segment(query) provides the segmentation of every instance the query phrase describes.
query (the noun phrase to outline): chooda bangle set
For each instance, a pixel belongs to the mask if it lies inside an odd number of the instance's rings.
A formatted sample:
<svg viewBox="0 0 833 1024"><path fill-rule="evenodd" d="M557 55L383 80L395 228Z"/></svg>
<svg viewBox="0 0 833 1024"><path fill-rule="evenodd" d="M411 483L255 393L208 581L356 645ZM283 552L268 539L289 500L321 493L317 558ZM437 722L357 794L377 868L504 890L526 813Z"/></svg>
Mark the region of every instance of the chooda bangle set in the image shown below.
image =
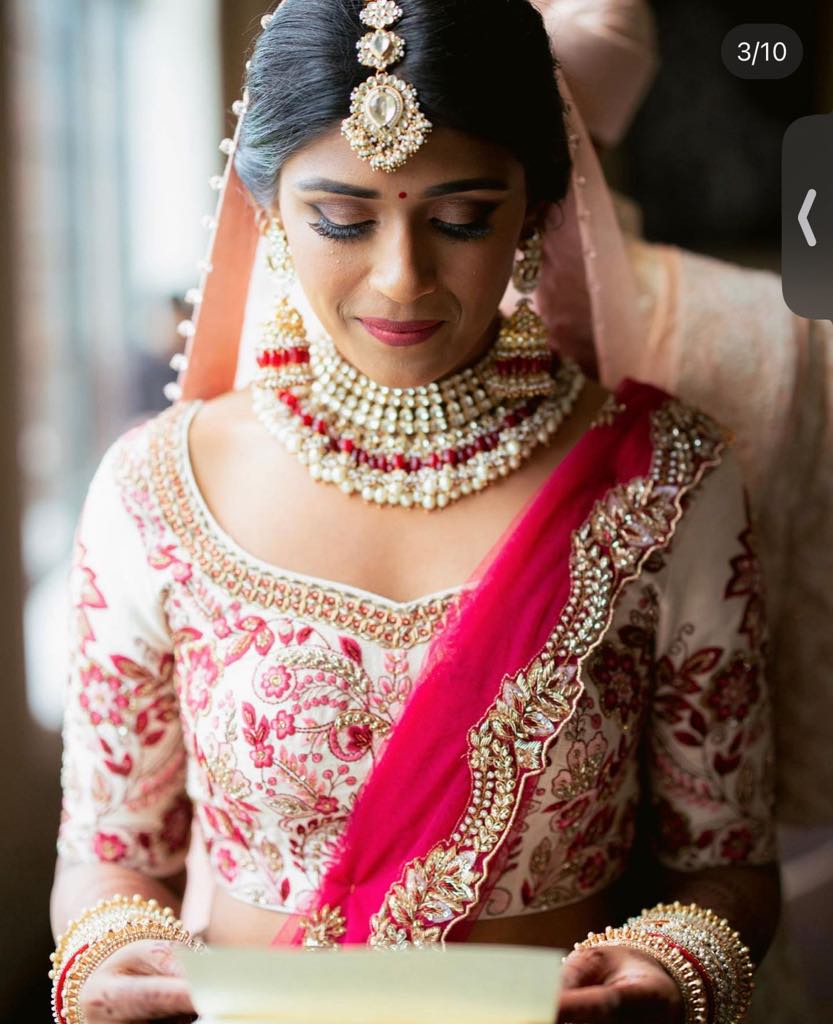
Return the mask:
<svg viewBox="0 0 833 1024"><path fill-rule="evenodd" d="M749 951L731 925L712 911L693 904L675 904L660 904L629 920L620 928L609 927L602 933L590 933L585 941L575 944L576 950L605 946L621 946L644 952L658 961L679 986L685 1006L686 1024L742 1024L750 1003L754 970Z"/></svg>
<svg viewBox="0 0 833 1024"><path fill-rule="evenodd" d="M58 939L55 952L51 955L52 969L48 975L53 982L52 1008L55 1024L84 1024L79 995L83 985L97 967L108 957L119 949L135 941L152 939L179 942L191 948L200 948L202 944L193 939L170 908L162 908L156 900L146 900L139 895L131 896L118 895L100 901L71 922L64 934Z"/></svg>

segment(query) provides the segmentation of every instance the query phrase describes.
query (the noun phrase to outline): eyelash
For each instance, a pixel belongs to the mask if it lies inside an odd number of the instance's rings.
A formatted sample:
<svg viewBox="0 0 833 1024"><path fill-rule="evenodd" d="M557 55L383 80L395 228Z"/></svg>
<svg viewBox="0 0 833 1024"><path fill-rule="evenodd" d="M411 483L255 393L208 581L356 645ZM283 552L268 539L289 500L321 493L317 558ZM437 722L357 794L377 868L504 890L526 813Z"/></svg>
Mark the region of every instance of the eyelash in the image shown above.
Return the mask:
<svg viewBox="0 0 833 1024"><path fill-rule="evenodd" d="M336 225L322 215L317 222L310 223L310 227L320 235L329 239L348 241L358 239L368 232L374 222L370 221L347 225ZM466 241L477 240L487 237L491 232L493 227L483 218L467 224L453 224L434 219L430 222L443 234L452 239Z"/></svg>

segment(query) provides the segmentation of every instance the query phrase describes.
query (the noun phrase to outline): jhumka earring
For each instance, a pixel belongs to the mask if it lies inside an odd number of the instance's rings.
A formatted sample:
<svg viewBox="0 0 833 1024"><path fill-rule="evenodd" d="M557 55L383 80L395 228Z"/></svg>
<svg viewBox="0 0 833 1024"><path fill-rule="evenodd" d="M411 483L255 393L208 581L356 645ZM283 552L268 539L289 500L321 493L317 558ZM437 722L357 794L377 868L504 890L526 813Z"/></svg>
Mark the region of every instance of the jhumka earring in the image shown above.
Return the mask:
<svg viewBox="0 0 833 1024"><path fill-rule="evenodd" d="M488 375L488 386L492 395L512 399L552 394L554 385L553 368L555 356L549 344L546 326L541 318L532 308L528 297L538 285L543 265L543 236L537 229L520 247L520 257L516 262L513 274L513 282L517 290L523 295L514 312L502 325L493 352Z"/></svg>
<svg viewBox="0 0 833 1024"><path fill-rule="evenodd" d="M302 315L290 302L289 295L295 280L295 269L286 234L278 218L274 217L269 222L266 229L267 248L266 262L277 284L276 308L272 321L265 325L265 332L257 352L257 364L260 369L259 382L268 387L283 388L311 384L310 347Z"/></svg>

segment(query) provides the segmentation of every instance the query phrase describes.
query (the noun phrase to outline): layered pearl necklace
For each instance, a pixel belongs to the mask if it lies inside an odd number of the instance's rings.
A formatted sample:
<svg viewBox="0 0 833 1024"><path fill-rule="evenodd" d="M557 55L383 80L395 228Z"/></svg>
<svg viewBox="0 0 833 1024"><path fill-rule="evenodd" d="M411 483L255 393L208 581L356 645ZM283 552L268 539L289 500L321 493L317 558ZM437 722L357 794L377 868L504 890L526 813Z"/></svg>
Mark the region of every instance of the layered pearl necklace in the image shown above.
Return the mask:
<svg viewBox="0 0 833 1024"><path fill-rule="evenodd" d="M571 411L586 381L576 364L553 355L550 363L551 393L532 397L506 398L501 393L490 352L477 365L430 384L413 388L392 388L377 384L342 358L330 339L314 341L310 347L311 384L301 387L276 387L267 370L253 385L253 406L256 416L272 434L307 467L313 479L339 487L345 494L360 494L365 501L382 506L419 507L428 510L444 508L457 499L480 490L521 467L537 446L547 444Z"/></svg>

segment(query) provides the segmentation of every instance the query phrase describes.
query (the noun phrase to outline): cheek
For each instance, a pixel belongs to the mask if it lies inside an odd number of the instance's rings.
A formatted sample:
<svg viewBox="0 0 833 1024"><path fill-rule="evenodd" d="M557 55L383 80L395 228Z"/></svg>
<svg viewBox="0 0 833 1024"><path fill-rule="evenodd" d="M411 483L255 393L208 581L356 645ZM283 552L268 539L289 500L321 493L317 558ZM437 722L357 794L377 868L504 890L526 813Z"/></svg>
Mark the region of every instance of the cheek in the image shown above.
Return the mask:
<svg viewBox="0 0 833 1024"><path fill-rule="evenodd" d="M351 254L349 245L322 239L307 228L306 235L303 229L289 235L298 280L317 316L326 324L331 323L340 308L361 283L363 271L355 254Z"/></svg>
<svg viewBox="0 0 833 1024"><path fill-rule="evenodd" d="M447 288L457 295L465 307L474 308L497 305L502 297L511 275L515 252L503 240L492 244L487 243L462 245L454 251L446 265L444 276Z"/></svg>

